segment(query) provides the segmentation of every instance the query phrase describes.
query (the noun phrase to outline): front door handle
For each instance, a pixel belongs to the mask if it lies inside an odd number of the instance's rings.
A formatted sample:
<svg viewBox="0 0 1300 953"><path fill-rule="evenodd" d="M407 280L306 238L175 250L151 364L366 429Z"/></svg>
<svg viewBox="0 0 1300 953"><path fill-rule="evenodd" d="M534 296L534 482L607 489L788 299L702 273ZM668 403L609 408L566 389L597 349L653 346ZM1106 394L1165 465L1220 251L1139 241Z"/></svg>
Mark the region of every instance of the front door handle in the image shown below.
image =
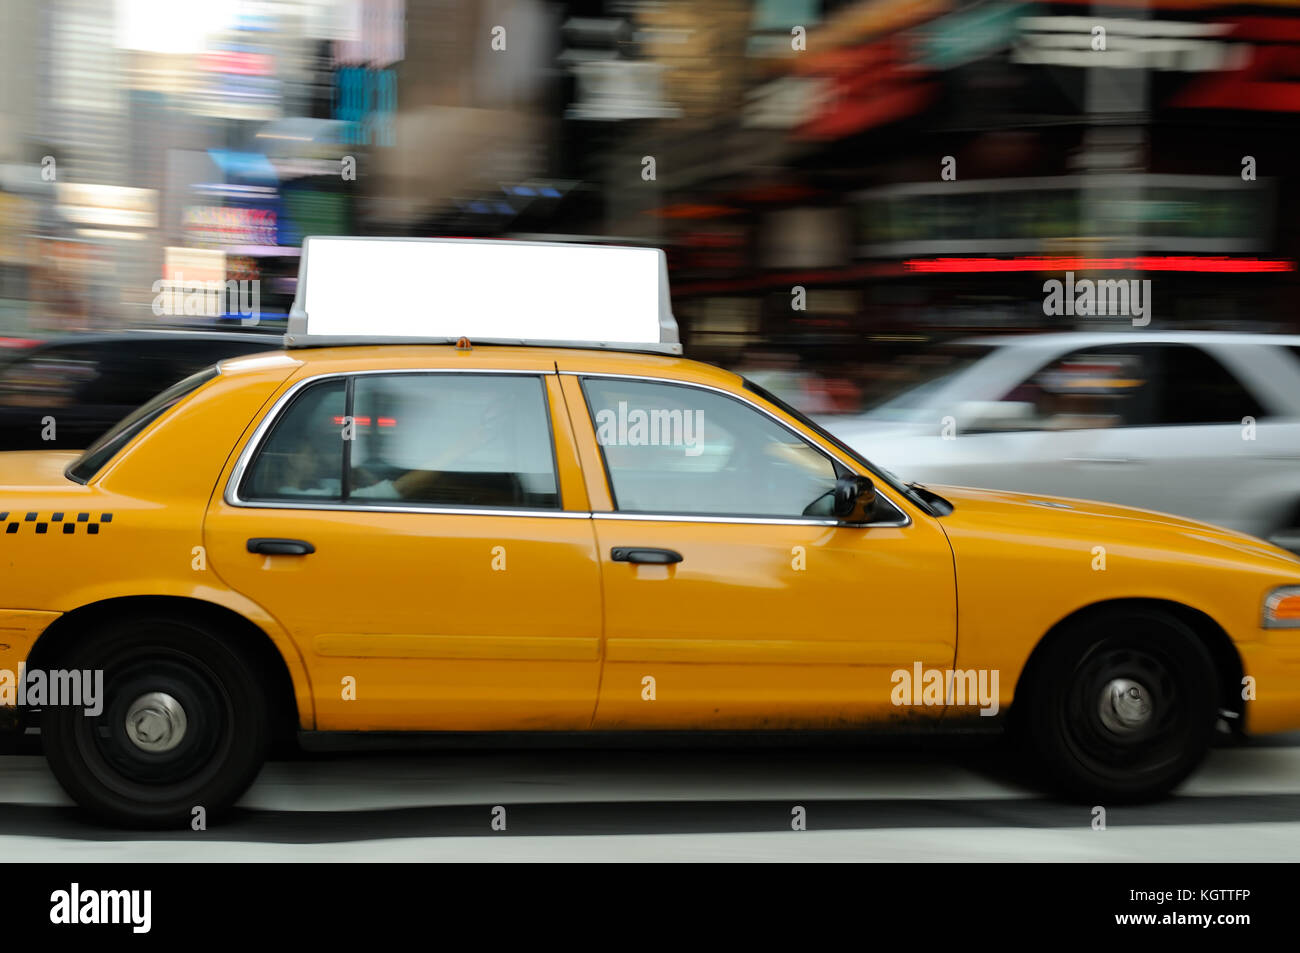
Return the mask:
<svg viewBox="0 0 1300 953"><path fill-rule="evenodd" d="M247 542L247 550L251 553L270 555L307 555L315 552L315 546L307 541L298 539L278 538L249 538Z"/></svg>
<svg viewBox="0 0 1300 953"><path fill-rule="evenodd" d="M672 564L681 562L683 558L680 553L669 549L638 547L615 547L610 550L612 561L645 564Z"/></svg>

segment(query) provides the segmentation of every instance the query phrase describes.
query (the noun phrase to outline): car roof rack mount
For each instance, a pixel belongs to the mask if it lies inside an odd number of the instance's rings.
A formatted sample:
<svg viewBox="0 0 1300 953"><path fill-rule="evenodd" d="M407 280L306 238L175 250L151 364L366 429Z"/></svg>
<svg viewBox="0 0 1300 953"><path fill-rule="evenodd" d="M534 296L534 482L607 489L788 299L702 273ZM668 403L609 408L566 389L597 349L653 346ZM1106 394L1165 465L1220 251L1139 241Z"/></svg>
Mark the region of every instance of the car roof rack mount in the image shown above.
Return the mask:
<svg viewBox="0 0 1300 953"><path fill-rule="evenodd" d="M680 355L683 351L671 306L666 259L661 248L486 239L313 236L304 239L296 294L284 339L287 348L382 344L453 344L465 337L473 344L602 349Z"/></svg>

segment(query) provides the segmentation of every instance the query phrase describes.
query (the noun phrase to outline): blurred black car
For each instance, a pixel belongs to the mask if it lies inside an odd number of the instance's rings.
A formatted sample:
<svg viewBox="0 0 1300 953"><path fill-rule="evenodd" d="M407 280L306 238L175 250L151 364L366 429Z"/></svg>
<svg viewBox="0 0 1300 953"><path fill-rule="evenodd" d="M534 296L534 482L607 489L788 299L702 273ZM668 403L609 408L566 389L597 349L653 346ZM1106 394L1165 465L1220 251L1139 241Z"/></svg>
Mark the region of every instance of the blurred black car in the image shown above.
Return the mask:
<svg viewBox="0 0 1300 953"><path fill-rule="evenodd" d="M79 335L55 339L6 355L0 366L0 450L84 449L131 411L173 383L224 358L282 348L281 336L215 332L126 331L118 333Z"/></svg>

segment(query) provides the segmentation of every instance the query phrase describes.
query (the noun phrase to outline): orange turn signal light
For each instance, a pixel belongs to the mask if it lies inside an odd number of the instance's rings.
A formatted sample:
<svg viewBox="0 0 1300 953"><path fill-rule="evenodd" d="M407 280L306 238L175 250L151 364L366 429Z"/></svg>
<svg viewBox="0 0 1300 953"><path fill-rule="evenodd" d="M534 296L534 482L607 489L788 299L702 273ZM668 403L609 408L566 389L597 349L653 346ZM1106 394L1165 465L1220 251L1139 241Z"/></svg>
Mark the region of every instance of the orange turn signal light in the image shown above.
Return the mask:
<svg viewBox="0 0 1300 953"><path fill-rule="evenodd" d="M1263 624L1265 628L1290 627L1300 628L1300 587L1291 586L1273 590L1265 600L1263 616Z"/></svg>

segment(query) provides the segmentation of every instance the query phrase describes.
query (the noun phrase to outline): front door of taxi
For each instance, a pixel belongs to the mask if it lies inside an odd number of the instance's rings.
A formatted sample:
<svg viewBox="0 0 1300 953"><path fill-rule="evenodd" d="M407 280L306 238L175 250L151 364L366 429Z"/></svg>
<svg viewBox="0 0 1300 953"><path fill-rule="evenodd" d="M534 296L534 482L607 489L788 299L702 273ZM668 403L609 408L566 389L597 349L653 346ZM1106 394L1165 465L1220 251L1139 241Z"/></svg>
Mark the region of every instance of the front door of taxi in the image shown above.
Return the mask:
<svg viewBox="0 0 1300 953"><path fill-rule="evenodd" d="M955 651L956 619L953 559L946 537L933 518L882 501L871 526L841 526L831 515L829 491L846 468L770 412L722 391L672 382L591 375L565 381L571 407L579 404L576 423L596 445L607 472L613 511L594 514L603 575L606 657L594 727L609 729L721 729L852 728L939 715L942 709L899 703L900 672L952 668Z"/></svg>
<svg viewBox="0 0 1300 953"><path fill-rule="evenodd" d="M547 390L559 392L554 374L395 373L335 376L307 383L290 396L236 478L237 499L214 499L204 530L211 568L231 587L261 605L292 635L309 669L320 730L382 730L583 729L594 711L600 664L599 577L591 523L585 512L563 511L551 427L567 419L553 416Z"/></svg>

